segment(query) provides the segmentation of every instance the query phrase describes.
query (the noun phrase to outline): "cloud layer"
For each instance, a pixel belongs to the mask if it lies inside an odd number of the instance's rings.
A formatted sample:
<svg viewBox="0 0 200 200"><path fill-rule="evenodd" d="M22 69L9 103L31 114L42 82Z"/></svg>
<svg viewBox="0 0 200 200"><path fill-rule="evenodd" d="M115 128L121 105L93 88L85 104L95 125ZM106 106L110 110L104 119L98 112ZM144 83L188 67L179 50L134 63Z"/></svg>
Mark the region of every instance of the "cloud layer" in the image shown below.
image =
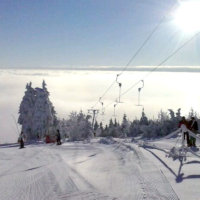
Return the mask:
<svg viewBox="0 0 200 200"><path fill-rule="evenodd" d="M0 89L1 93L0 106L1 113L0 118L1 123L0 126L0 143L7 142L15 142L17 139L18 133L17 127L15 123L14 118L17 120L19 106L24 94L26 83L32 82L33 87L41 87L42 81L45 80L47 84L48 91L50 92L50 99L52 102L59 118L67 118L71 111L78 111L82 110L85 112L96 104L96 108L101 112L101 105L97 101L115 79L117 73L112 71L60 70L0 70ZM200 99L200 95L196 91L197 86L200 84L199 73L186 73L158 72L156 73L152 73L144 79L145 86L141 92L141 103L144 107L146 115L149 117L157 117L158 113L161 109L165 111L169 108L175 109L182 108L182 113L186 114L192 106L198 113ZM126 113L129 119L139 118L141 115L142 107L135 106L138 104L138 88L141 85L139 84L134 87L125 95L121 97L122 103L117 105L116 108L117 120L121 121L123 114ZM106 122L113 116L114 108L114 102L119 95L119 90L117 82L106 94L102 100L103 100L105 107L106 115L102 117L99 113L98 120L101 121ZM138 72L132 71L122 73L118 80L122 83L122 93L139 80L140 80L148 73L145 71Z"/></svg>

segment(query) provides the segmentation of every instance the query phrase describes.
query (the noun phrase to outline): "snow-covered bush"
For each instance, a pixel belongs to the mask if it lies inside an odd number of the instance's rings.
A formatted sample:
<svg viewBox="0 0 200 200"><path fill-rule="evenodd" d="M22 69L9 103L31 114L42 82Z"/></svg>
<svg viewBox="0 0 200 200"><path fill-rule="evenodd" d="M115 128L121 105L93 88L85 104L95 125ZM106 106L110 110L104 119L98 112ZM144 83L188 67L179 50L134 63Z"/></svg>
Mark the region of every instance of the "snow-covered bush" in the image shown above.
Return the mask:
<svg viewBox="0 0 200 200"><path fill-rule="evenodd" d="M147 138L160 137L167 135L172 132L176 130L178 127L178 123L180 119L180 110L182 109L178 109L177 113L175 115L173 110L169 109L169 116L168 113L164 112L161 110L158 114L158 119L156 120L150 120L148 126L142 126L141 128L142 136Z"/></svg>
<svg viewBox="0 0 200 200"><path fill-rule="evenodd" d="M108 136L115 137L123 137L123 132L122 134L121 125L120 127L119 122L118 124L115 118L114 124L112 118L111 120L110 118L109 125L106 125L104 129L102 126L102 123L100 123L101 132L100 136L103 137L110 137Z"/></svg>
<svg viewBox="0 0 200 200"><path fill-rule="evenodd" d="M99 141L99 143L109 145L110 144L112 144L116 143L113 138L114 137L108 136L104 138L101 138Z"/></svg>
<svg viewBox="0 0 200 200"><path fill-rule="evenodd" d="M69 138L72 141L82 140L91 138L93 135L92 126L90 120L89 122L90 116L88 115L86 115L82 113L82 111L77 114L76 112L72 112L69 116L69 120L67 120L67 127Z"/></svg>

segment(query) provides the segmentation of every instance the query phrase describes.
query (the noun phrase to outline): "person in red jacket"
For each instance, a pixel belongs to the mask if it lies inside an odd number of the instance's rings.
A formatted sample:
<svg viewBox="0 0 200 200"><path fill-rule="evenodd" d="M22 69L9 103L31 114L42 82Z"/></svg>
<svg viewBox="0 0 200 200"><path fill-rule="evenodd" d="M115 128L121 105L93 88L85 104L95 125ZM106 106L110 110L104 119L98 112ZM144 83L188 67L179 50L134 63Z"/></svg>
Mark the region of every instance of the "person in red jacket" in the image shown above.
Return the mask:
<svg viewBox="0 0 200 200"><path fill-rule="evenodd" d="M180 122L179 123L178 127L180 128L182 125L186 125L185 126L188 130L189 126L188 121L186 120L184 116L183 116ZM191 146L190 143L189 133L186 131L184 133L184 141L186 137L187 145L187 146Z"/></svg>

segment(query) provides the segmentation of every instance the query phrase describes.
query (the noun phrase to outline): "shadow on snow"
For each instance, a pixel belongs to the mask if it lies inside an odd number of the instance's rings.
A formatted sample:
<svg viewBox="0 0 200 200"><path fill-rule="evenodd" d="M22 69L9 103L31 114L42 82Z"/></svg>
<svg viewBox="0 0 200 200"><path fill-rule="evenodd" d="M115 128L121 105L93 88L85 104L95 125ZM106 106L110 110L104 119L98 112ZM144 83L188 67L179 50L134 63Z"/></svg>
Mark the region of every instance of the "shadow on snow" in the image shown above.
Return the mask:
<svg viewBox="0 0 200 200"><path fill-rule="evenodd" d="M144 149L148 151L149 152L161 162L175 177L176 182L179 183L186 179L191 179L200 178L200 175L192 175L184 176L184 173L181 173L182 168L184 164L200 164L200 161L192 161L184 163L183 164L183 159L179 159L180 163L179 169L177 175L175 171L174 173L174 170L165 163L167 162L165 162L158 156L153 152L150 150L144 147ZM152 147L151 149L153 149Z"/></svg>

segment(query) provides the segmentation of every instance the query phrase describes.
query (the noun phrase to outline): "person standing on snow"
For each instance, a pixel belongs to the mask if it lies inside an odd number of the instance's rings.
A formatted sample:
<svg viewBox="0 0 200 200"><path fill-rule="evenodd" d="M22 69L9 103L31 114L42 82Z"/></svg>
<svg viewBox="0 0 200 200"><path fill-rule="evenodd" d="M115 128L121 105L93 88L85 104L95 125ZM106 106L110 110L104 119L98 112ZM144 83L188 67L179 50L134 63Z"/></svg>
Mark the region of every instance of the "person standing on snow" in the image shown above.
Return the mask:
<svg viewBox="0 0 200 200"><path fill-rule="evenodd" d="M20 149L23 148L24 148L24 136L23 131L22 131L19 137Z"/></svg>
<svg viewBox="0 0 200 200"><path fill-rule="evenodd" d="M198 129L198 124L194 117L191 117L191 120L189 122L189 128L196 136ZM191 136L190 138L191 142L191 146L196 147L196 138L195 138Z"/></svg>
<svg viewBox="0 0 200 200"><path fill-rule="evenodd" d="M179 123L178 127L180 128L183 124L184 125L186 129L187 128L188 130L188 122L185 118L184 115ZM188 131L184 131L183 135L184 133L184 141L186 137L187 145L188 146L190 146L190 142L189 135Z"/></svg>
<svg viewBox="0 0 200 200"><path fill-rule="evenodd" d="M56 134L57 145L61 145L61 138L59 129L57 129L57 136Z"/></svg>

